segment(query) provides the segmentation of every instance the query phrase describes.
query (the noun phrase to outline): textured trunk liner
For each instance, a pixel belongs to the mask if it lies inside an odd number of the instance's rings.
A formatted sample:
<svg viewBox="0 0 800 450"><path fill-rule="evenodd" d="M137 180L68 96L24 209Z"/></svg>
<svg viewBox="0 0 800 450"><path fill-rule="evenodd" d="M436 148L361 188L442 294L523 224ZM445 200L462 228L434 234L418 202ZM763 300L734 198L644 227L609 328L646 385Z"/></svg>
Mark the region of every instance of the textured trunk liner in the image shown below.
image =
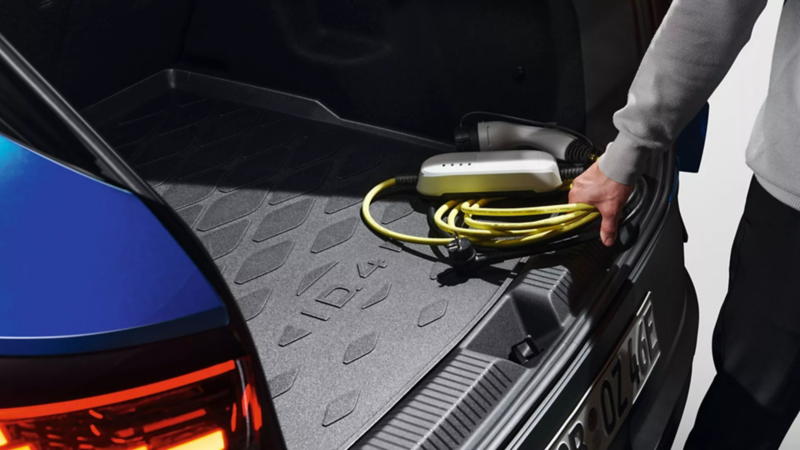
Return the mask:
<svg viewBox="0 0 800 450"><path fill-rule="evenodd" d="M159 78L149 79L90 108L85 114L110 144L162 195L198 236L218 266L240 306L257 345L287 445L293 450L341 448L352 443L449 351L493 303L510 272L493 268L468 281L451 274L440 275L447 267L434 262L430 248L407 248L382 241L361 222L359 207L364 194L375 184L397 174L415 173L422 161L437 151L407 139L362 132L328 114L327 123L302 116L323 117L319 104L262 89L172 70ZM372 215L394 229L415 234L428 233L423 207L409 196L397 195L375 203Z"/></svg>

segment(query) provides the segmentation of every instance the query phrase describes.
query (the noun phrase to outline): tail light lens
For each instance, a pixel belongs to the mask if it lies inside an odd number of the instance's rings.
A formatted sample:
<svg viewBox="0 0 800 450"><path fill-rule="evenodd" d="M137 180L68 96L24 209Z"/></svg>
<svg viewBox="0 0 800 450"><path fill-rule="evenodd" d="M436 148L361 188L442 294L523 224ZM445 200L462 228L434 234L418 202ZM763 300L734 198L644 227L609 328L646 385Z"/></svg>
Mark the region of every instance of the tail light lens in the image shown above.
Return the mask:
<svg viewBox="0 0 800 450"><path fill-rule="evenodd" d="M0 450L215 450L255 448L258 444L262 420L249 360L245 358L219 364L181 376L142 386L97 396L55 403L0 409Z"/></svg>

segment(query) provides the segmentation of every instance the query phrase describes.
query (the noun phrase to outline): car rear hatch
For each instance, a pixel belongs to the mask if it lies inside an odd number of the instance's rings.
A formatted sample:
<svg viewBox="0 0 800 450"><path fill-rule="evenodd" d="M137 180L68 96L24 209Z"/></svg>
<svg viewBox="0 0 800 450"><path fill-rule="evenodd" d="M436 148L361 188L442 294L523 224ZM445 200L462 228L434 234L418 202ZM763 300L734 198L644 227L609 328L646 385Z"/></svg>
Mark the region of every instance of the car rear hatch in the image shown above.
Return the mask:
<svg viewBox="0 0 800 450"><path fill-rule="evenodd" d="M593 243L525 260L514 260L464 277L438 261L436 249L390 242L371 232L361 221L358 205L372 185L399 174L413 174L429 156L452 150L452 129L468 111L483 110L547 122L586 132L602 146L614 135L609 114L620 105L649 30L623 1L599 10L586 2L513 2L503 5L349 1L337 2L246 1L233 5L209 1L111 3L97 0L73 4L8 1L0 5L0 30L186 223L213 259L249 324L287 446L291 449L318 449L381 444L380 430L410 441L409 431L387 431L385 425L431 380L449 379L440 394L464 400L452 417L463 425L462 431L436 434L439 445L454 446L465 442L519 381L552 374L554 358L570 349L588 317L612 303L606 289L621 284L620 263L630 264L650 236L632 252ZM378 200L372 212L382 224L410 234L427 234L426 203L408 194ZM647 231L662 219L674 167L655 160L648 181L653 202L640 225ZM410 425L421 431L439 419L429 410ZM23 27L25 17L52 21L53 27ZM629 29L598 37L601 27L620 23Z"/></svg>

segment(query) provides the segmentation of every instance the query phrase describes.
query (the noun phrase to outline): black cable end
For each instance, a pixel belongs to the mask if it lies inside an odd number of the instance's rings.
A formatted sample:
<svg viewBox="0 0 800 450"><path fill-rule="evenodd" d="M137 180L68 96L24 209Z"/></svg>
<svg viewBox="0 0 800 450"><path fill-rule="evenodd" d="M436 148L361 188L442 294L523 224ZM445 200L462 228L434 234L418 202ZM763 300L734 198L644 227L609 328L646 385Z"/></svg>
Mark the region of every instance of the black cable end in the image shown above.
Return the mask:
<svg viewBox="0 0 800 450"><path fill-rule="evenodd" d="M559 164L559 173L562 181L573 180L582 174L586 169L586 165L565 165Z"/></svg>
<svg viewBox="0 0 800 450"><path fill-rule="evenodd" d="M593 162L593 158L599 154L592 145L580 139L575 139L570 143L565 151L565 161L570 163L585 164L589 164Z"/></svg>
<svg viewBox="0 0 800 450"><path fill-rule="evenodd" d="M450 263L455 267L462 267L471 264L476 259L477 253L475 248L469 239L465 238L456 238L445 246L448 253Z"/></svg>
<svg viewBox="0 0 800 450"><path fill-rule="evenodd" d="M464 125L456 127L454 131L455 148L457 152L469 152L480 151L480 145L477 127L474 123L470 125Z"/></svg>
<svg viewBox="0 0 800 450"><path fill-rule="evenodd" d="M399 175L395 177L395 184L398 186L416 186L418 179L418 175Z"/></svg>

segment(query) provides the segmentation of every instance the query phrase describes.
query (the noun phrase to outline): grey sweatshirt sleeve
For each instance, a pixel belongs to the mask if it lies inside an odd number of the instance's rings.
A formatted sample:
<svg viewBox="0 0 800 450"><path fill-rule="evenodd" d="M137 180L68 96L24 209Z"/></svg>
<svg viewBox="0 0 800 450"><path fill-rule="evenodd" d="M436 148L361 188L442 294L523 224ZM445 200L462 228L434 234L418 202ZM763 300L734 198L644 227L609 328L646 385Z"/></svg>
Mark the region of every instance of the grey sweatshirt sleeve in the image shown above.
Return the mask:
<svg viewBox="0 0 800 450"><path fill-rule="evenodd" d="M614 124L620 133L600 159L599 168L607 177L624 184L632 184L644 171L652 154L668 150L679 133L700 109L720 82L749 38L756 20L766 5L767 0L675 0L646 52L629 92L627 105L614 115Z"/></svg>

